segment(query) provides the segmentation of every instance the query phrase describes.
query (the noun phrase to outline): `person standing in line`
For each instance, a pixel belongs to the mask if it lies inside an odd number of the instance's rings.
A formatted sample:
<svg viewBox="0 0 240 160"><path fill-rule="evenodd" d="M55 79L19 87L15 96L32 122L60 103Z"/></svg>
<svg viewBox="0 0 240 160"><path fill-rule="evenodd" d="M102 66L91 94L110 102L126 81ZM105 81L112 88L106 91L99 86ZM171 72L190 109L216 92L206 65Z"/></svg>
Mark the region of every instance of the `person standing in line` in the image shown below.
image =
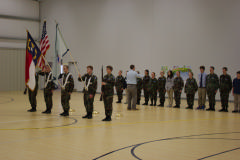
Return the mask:
<svg viewBox="0 0 240 160"><path fill-rule="evenodd" d="M141 96L143 85L143 84L142 80L143 82L142 78L137 78L137 103L135 104L140 105ZM141 72L137 71L138 74L141 74L139 73Z"/></svg>
<svg viewBox="0 0 240 160"><path fill-rule="evenodd" d="M137 96L137 78L142 78L143 76L139 74L135 71L135 67L134 65L130 65L130 70L127 74L127 81L128 103L128 110L139 110L136 108Z"/></svg>
<svg viewBox="0 0 240 160"><path fill-rule="evenodd" d="M180 75L180 73L178 70L176 73L177 77L174 79L174 87L173 85L174 93L174 97L176 105L175 104L174 108L180 108L181 100L181 96L182 90L184 86L184 82Z"/></svg>
<svg viewBox="0 0 240 160"><path fill-rule="evenodd" d="M227 73L227 69L228 71L227 67L223 67L222 70L223 70L223 74L220 77L220 89L219 87L221 101L222 109L218 111L221 112L228 112L228 105L229 99L229 95L232 89L232 80L230 75L228 74Z"/></svg>
<svg viewBox="0 0 240 160"><path fill-rule="evenodd" d="M160 103L158 106L163 107L164 107L165 100L166 88L166 77L163 75L165 74L164 71L161 71L160 73L160 77L158 79L158 85L159 89L158 87Z"/></svg>
<svg viewBox="0 0 240 160"><path fill-rule="evenodd" d="M172 107L173 101L173 92L174 80L173 73L170 69L168 72L168 75L166 81L166 92L167 90L169 104L168 107Z"/></svg>
<svg viewBox="0 0 240 160"><path fill-rule="evenodd" d="M61 102L63 109L64 112L59 115L63 116L69 116L69 112L70 106L69 102L74 88L74 82L73 77L71 73L69 73L69 69L67 65L64 65L63 68L64 73L59 75L58 79L64 78L63 79L63 84L61 90Z"/></svg>
<svg viewBox="0 0 240 160"><path fill-rule="evenodd" d="M236 113L240 112L240 71L237 72L237 76L233 81L233 87L232 91L234 98L234 110L231 112Z"/></svg>
<svg viewBox="0 0 240 160"><path fill-rule="evenodd" d="M149 99L149 95L150 81L149 70L145 70L145 76L143 78L143 88L144 92L145 102L143 105L148 105Z"/></svg>
<svg viewBox="0 0 240 160"><path fill-rule="evenodd" d="M94 108L94 104L93 106L94 101L95 93L96 95L97 85L97 78L94 74L93 76L93 66L87 66L87 73L82 76L79 73L78 81L82 82L83 80L84 82L83 92L84 94L83 98L84 100L84 104L86 111L87 114L81 118L83 118L92 119L92 115Z"/></svg>
<svg viewBox="0 0 240 160"><path fill-rule="evenodd" d="M121 70L118 72L118 76L116 78L115 86L118 98L118 101L115 103L121 103L123 95L123 87L125 79L124 78L122 75L122 71Z"/></svg>
<svg viewBox="0 0 240 160"><path fill-rule="evenodd" d="M189 77L186 81L185 87L184 90L186 94L187 98L187 101L188 107L185 108L187 109L193 109L194 103L195 93L197 92L198 88L197 82L196 81L194 77L193 79L193 72L190 71L189 73Z"/></svg>
<svg viewBox="0 0 240 160"><path fill-rule="evenodd" d="M52 98L53 94L54 84L52 80L52 73L49 66L47 65L45 65L45 67L41 72L40 70L39 75L44 76L44 82L45 80L44 87L44 97L46 105L46 110L43 112L42 113L46 114L50 114L52 109L53 101L52 103Z"/></svg>
<svg viewBox="0 0 240 160"><path fill-rule="evenodd" d="M113 67L111 66L107 66L106 68L107 74L104 76L102 84L103 88L103 97L105 112L106 117L101 121L110 121L113 119L111 119L113 108L112 104L113 104L114 87L115 85L115 78L113 74L112 73Z"/></svg>
<svg viewBox="0 0 240 160"><path fill-rule="evenodd" d="M217 91L219 88L219 80L218 76L214 73L214 69L215 69L212 65L210 68L210 74L207 75L206 80L206 87L209 103L209 109L208 107L207 111L215 111L215 98Z"/></svg>
<svg viewBox="0 0 240 160"><path fill-rule="evenodd" d="M197 109L200 110L198 109L203 109L203 110L205 109L206 95L206 80L207 74L205 72L205 66L200 66L200 73L198 75L199 84L198 87L198 105Z"/></svg>
<svg viewBox="0 0 240 160"><path fill-rule="evenodd" d="M155 77L155 72L153 72L151 73L150 86L150 94L151 102L150 106L156 106L157 99L158 85L158 81Z"/></svg>

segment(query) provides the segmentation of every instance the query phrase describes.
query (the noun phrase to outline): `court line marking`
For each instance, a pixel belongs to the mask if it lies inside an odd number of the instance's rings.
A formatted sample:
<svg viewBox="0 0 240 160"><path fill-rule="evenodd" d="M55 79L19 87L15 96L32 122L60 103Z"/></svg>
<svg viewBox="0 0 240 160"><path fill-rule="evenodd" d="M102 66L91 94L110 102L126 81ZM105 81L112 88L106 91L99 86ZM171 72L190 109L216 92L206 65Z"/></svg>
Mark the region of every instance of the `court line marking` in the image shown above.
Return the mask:
<svg viewBox="0 0 240 160"><path fill-rule="evenodd" d="M38 129L50 129L57 128L61 128L72 125L77 123L79 121L76 119L71 117L67 117L68 119L72 119L74 121L72 123L61 125L49 127L36 128L32 127L34 128L22 128L8 129L0 129L1 130L23 130Z"/></svg>
<svg viewBox="0 0 240 160"><path fill-rule="evenodd" d="M240 147L236 148L233 149L229 150L228 150L221 152L208 156L198 159L199 160L201 160L213 157L219 155L230 152L237 150L239 150L240 148Z"/></svg>
<svg viewBox="0 0 240 160"><path fill-rule="evenodd" d="M163 141L165 141L163 140L154 140L156 141L152 141L150 142L150 141L145 143L139 144L135 146L131 149L131 152L132 156L139 160L143 160L142 159L138 157L135 153L136 148L142 145L146 144L154 142ZM165 139L167 140L171 140L182 139L212 139L210 140L214 139L218 139L231 140L240 140L240 139L235 139L219 138L191 138L189 137L194 137L192 136L188 137L190 138L186 137L188 138L182 137L178 137L169 139ZM203 159L205 159L216 156L217 155L229 152L237 149L232 149L230 150L224 151L219 153L204 157ZM198 136L202 136L204 135L200 135ZM200 160L202 159L197 159ZM229 134L231 134L230 132Z"/></svg>
<svg viewBox="0 0 240 160"><path fill-rule="evenodd" d="M200 136L213 135L218 135L229 134L240 133L240 132L225 132L221 133L210 133L204 134L192 135L184 136L176 137L166 138L155 140L144 142L137 144L132 145L117 149L104 154L100 156L93 159L93 160L97 160L107 156L116 152L129 148L134 147L131 150L131 152L132 156L139 160L141 160L140 158L135 155L134 150L138 147L144 144L150 143L158 141L164 141L176 139L181 139L188 138L196 136Z"/></svg>
<svg viewBox="0 0 240 160"><path fill-rule="evenodd" d="M28 121L41 120L50 119L54 119L58 117L52 117L50 118L42 118L36 119L22 120L12 121L0 122L1 123L9 123L22 122Z"/></svg>
<svg viewBox="0 0 240 160"><path fill-rule="evenodd" d="M224 119L237 118L239 119L240 117L236 117L232 116L234 117L221 117L217 118L201 119L185 119L169 120L165 121L149 122L134 122L118 123L106 123L95 125L79 126L70 126L74 124L68 125L58 126L54 127L50 127L34 128L35 127L29 128L22 128L6 129L0 128L0 130L23 130L40 129L48 129L71 128L91 128L96 127L109 126L126 125L143 124L165 123L176 122L193 121L208 121L219 120ZM77 119L73 118L72 119L76 120ZM67 116L66 118L68 118ZM72 117L68 117L70 118Z"/></svg>

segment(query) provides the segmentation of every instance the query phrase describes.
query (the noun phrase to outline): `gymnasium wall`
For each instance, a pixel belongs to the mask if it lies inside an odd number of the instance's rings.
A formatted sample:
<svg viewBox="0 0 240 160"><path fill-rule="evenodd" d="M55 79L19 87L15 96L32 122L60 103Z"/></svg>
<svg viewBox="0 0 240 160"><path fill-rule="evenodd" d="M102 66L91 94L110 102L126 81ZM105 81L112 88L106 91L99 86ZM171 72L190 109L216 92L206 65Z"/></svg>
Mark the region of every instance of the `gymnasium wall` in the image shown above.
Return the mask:
<svg viewBox="0 0 240 160"><path fill-rule="evenodd" d="M0 32L0 72L1 78L0 91L24 90L25 86L25 62L26 34L27 36L26 30L28 29L32 35L35 40L39 40L39 34L40 30L39 29L40 25L39 14L39 2L31 0L0 0L0 25L1 23Z"/></svg>
<svg viewBox="0 0 240 160"><path fill-rule="evenodd" d="M240 50L240 23L239 19L240 13L240 0L144 0L53 0L44 0L40 2L40 15L41 21L46 18L49 38L52 45L48 53L47 58L51 61L54 55L55 29L55 20L60 24L60 28L71 52L78 64L79 71L83 74L87 65L93 65L95 73L100 80L101 65L112 65L116 76L118 69L128 70L130 64L135 64L137 69L142 73L146 68L151 71L160 72L161 66L186 65L190 65L196 75L199 71L199 65L205 65L209 73L209 66L212 65L216 67L216 73L220 75L222 66L228 66L230 74L234 77L237 70L240 70L239 58ZM64 62L72 61L69 55L65 58ZM75 86L79 91L82 88L79 83Z"/></svg>

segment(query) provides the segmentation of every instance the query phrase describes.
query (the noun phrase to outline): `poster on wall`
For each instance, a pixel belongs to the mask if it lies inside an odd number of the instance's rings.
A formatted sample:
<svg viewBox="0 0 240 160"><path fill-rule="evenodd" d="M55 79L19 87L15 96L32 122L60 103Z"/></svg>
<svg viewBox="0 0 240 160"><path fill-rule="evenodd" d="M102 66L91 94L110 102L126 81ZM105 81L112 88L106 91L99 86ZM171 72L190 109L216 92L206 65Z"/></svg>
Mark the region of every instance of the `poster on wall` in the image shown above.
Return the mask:
<svg viewBox="0 0 240 160"><path fill-rule="evenodd" d="M191 66L188 66L185 65L181 66L173 66L172 72L173 70L174 77L176 77L176 72L179 71L181 76L185 82L187 79L187 78L189 78L189 77L188 73L191 71L192 71Z"/></svg>
<svg viewBox="0 0 240 160"><path fill-rule="evenodd" d="M166 73L168 72L168 66L161 66L161 71L165 71L163 72Z"/></svg>

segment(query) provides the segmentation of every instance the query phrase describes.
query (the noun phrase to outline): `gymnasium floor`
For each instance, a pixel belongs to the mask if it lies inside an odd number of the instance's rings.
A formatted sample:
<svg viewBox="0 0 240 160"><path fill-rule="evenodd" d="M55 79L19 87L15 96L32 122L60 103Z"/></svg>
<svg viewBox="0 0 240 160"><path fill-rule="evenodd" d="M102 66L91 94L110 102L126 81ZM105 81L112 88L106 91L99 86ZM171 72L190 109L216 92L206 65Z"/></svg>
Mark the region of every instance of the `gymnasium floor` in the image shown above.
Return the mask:
<svg viewBox="0 0 240 160"><path fill-rule="evenodd" d="M81 93L73 93L71 100L71 107L74 109L69 118L61 117L58 115L62 111L60 103L60 91L54 92L54 109L52 115L45 115L40 113L45 109L42 91L39 91L37 99L38 103L37 113L29 113L25 111L29 108L28 97L19 92L0 92L0 160L84 160L97 159L104 160L108 159L119 160L133 160L137 159L150 160L200 160L204 159L215 160L240 160L240 114L212 112L189 110L184 109L187 101L182 100L182 109L163 108L155 107L146 107L140 106L140 111L127 111L125 104L114 104L113 122L101 122L104 117L103 103L99 101L99 95L96 96L95 103L95 109L100 114L95 114L93 120L84 120L80 118L85 112ZM233 108L233 104L230 104L230 112ZM218 102L217 108L218 110L220 105Z"/></svg>

